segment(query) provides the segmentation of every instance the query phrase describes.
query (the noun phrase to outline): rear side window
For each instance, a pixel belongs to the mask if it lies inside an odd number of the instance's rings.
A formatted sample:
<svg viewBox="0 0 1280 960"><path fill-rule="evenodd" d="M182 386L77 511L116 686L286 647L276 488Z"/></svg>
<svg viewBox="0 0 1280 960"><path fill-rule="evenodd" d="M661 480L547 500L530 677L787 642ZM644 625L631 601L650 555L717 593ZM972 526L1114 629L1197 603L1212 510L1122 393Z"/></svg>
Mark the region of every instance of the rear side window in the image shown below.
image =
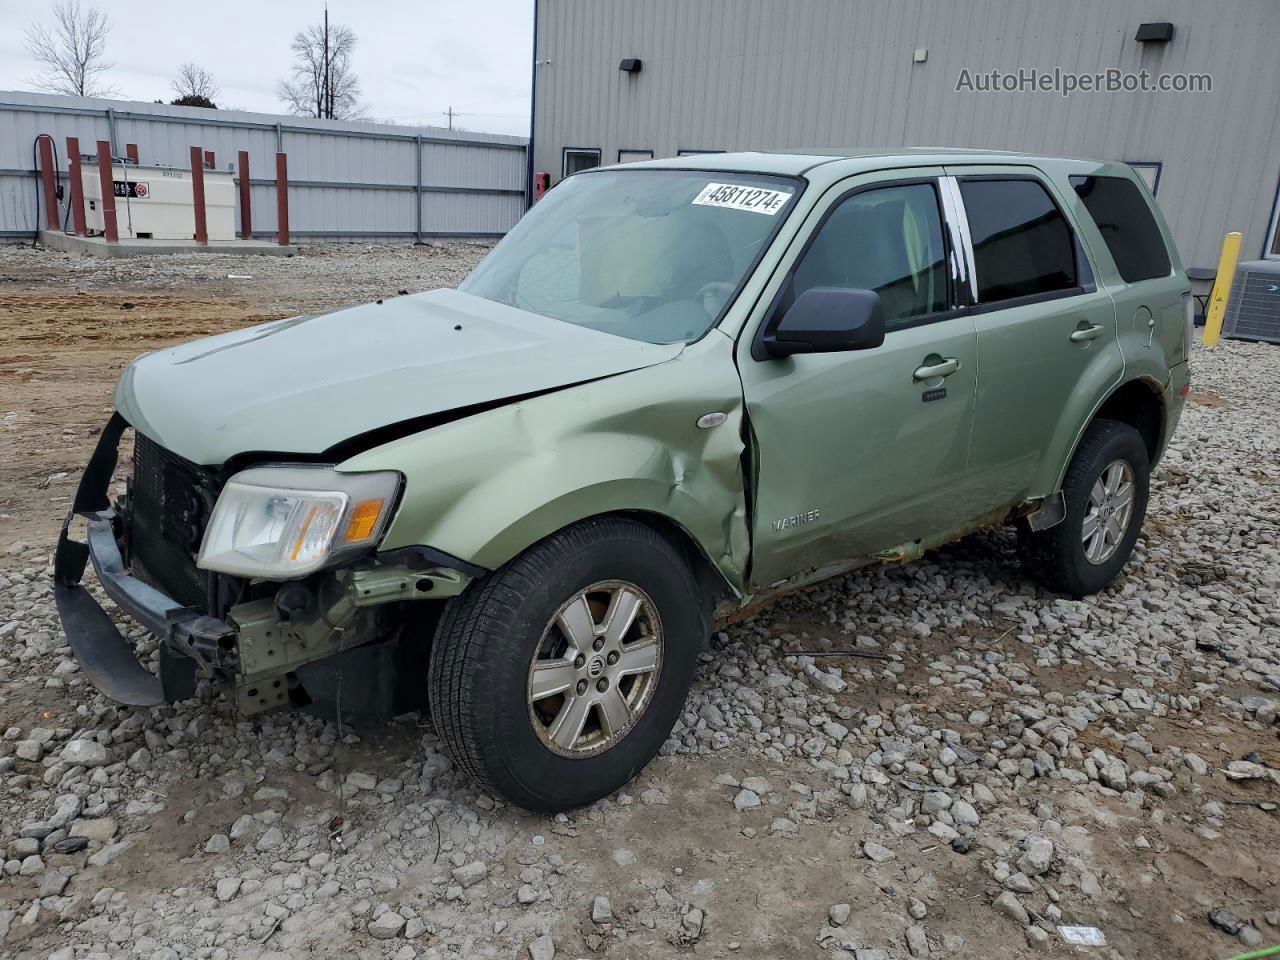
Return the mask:
<svg viewBox="0 0 1280 960"><path fill-rule="evenodd" d="M1069 290L1078 286L1074 239L1067 221L1041 184L1031 179L962 179L959 184L968 220L974 251L979 304Z"/></svg>
<svg viewBox="0 0 1280 960"><path fill-rule="evenodd" d="M1162 235L1143 194L1132 181L1119 177L1093 176L1072 176L1069 181L1084 204L1102 236L1123 280L1129 283L1168 275L1172 267Z"/></svg>

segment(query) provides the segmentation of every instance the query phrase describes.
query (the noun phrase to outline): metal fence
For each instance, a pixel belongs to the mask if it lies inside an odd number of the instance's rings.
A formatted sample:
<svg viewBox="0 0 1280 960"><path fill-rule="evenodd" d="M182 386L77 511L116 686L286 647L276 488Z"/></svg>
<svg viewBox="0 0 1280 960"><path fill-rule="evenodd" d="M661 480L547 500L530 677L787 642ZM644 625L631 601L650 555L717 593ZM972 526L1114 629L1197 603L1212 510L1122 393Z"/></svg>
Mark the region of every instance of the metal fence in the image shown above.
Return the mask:
<svg viewBox="0 0 1280 960"><path fill-rule="evenodd" d="M488 238L503 235L525 210L527 140L511 136L274 115L26 93L0 92L0 240L30 238L36 229L37 203L34 140L41 133L51 134L57 146L59 175L66 183L66 137L79 137L81 153L94 153L96 140L110 140L113 156L124 156L126 143L137 144L140 163L190 168L190 146L213 151L217 169L234 169L238 150L248 150L254 237L276 236L275 153L287 153L290 238L300 241L410 241L434 238Z"/></svg>

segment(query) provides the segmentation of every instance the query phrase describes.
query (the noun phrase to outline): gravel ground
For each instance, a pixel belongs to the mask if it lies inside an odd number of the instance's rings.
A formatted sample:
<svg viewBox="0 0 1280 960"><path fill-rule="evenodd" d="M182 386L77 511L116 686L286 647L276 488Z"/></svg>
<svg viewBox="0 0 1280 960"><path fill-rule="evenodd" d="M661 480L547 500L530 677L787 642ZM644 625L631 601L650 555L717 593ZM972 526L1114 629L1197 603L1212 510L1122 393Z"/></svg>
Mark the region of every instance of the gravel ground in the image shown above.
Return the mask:
<svg viewBox="0 0 1280 960"><path fill-rule="evenodd" d="M484 797L451 767L425 717L352 730L296 713L239 719L213 690L177 706L133 711L106 702L78 674L52 608L47 537L0 545L0 844L0 952L25 957L229 958L358 955L365 957L824 957L863 960L957 956L1225 957L1280 938L1280 726L1280 424L1274 397L1280 348L1230 343L1193 355L1195 393L1154 486L1146 533L1122 579L1107 593L1078 603L1046 593L1020 575L1005 531L979 534L908 566L867 569L809 589L712 638L683 719L659 758L624 790L587 809L551 818L530 815ZM0 251L0 271L20 285L217 292L227 273L252 272L260 310L388 294L464 270L475 250L370 248L247 263L49 261L46 255ZM1065 942L1062 926L1098 927L1108 946L1078 949Z"/></svg>

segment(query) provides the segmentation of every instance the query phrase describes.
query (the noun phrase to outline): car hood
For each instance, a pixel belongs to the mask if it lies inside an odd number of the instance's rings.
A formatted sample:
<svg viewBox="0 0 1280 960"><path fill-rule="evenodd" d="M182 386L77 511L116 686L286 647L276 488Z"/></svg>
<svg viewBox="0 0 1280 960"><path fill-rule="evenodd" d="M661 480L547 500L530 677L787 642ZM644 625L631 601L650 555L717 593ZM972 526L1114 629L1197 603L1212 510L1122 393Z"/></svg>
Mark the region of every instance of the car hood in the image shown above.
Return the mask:
<svg viewBox="0 0 1280 960"><path fill-rule="evenodd" d="M280 320L142 355L127 368L116 389L115 406L130 424L165 448L197 464L217 465L238 454L261 452L319 455L347 440L378 429L477 405L486 405L646 367L676 357L683 346L644 343L554 320L453 290L437 290L316 315Z"/></svg>

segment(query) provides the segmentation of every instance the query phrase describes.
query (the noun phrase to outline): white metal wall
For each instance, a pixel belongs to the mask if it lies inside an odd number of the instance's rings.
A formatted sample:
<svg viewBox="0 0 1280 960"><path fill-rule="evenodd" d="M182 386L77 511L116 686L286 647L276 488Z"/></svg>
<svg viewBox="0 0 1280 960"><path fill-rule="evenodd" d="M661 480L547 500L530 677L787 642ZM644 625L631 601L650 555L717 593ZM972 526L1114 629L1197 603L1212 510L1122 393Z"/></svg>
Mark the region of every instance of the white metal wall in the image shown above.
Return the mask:
<svg viewBox="0 0 1280 960"><path fill-rule="evenodd" d="M79 136L81 153L96 153L96 140L111 140L115 156L124 156L126 143L138 144L140 162L189 168L191 145L214 151L218 169L234 169L240 149L249 151L252 225L255 237L276 235L275 154L279 150L288 154L290 236L300 241L337 240L395 241L439 237L490 237L502 235L518 220L525 208L526 140L509 136L305 118L83 98L0 92L0 239L29 239L35 229L36 199L32 143L39 133L49 133L57 144L59 170L66 175L65 138Z"/></svg>
<svg viewBox="0 0 1280 960"><path fill-rule="evenodd" d="M1280 2L1271 0L795 0L538 0L534 167L560 180L564 147L601 148L604 163L616 162L618 149L653 149L658 157L675 156L680 149L724 150L925 146L981 147L1163 164L1158 195L1187 267L1213 267L1225 231L1244 231L1248 257L1260 254L1280 176L1280 56ZM956 91L957 78L966 66L972 72L1026 68L1072 71L1210 72L1213 93L989 93ZM1168 20L1176 26L1172 43L1145 46L1134 41L1139 23ZM630 76L618 70L621 59L641 58L643 70ZM926 62L913 62L916 48L928 49Z"/></svg>

